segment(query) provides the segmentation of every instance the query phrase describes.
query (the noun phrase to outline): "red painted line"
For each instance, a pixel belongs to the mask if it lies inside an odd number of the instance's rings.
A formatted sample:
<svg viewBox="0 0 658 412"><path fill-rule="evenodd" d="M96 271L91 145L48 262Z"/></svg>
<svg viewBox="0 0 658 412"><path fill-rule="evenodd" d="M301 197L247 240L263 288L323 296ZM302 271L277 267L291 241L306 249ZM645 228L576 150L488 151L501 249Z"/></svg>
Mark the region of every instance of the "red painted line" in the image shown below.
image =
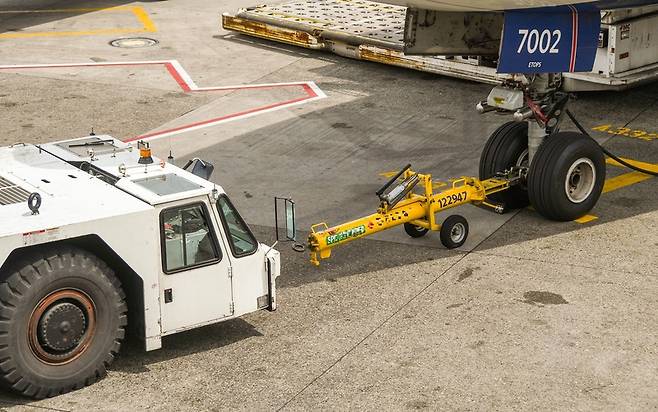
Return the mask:
<svg viewBox="0 0 658 412"><path fill-rule="evenodd" d="M203 121L193 123L165 130L142 135L124 140L124 141L129 142L141 139L150 138L165 134L221 121L300 102L306 100L318 97L316 91L306 82L283 84L257 85L246 85L231 87L199 88L195 85L191 85L187 83L184 77L173 63L174 61L156 61L113 63L56 64L44 65L30 65L20 66L0 67L0 70L14 70L56 68L93 67L121 67L151 65L164 65L170 75L184 92L228 91L233 90L258 89L268 89L286 87L302 87L307 96L250 109Z"/></svg>
<svg viewBox="0 0 658 412"><path fill-rule="evenodd" d="M205 125L230 119L267 110L278 107L296 103L313 98L318 97L318 96L314 89L306 83L297 84L285 85L288 86L302 86L307 95L307 96L276 103L247 110L215 118L189 124L173 128L142 135L124 140L124 142L128 142L155 137L173 132L176 132L195 127ZM257 86L251 88L263 88L282 87L273 85L271 86ZM209 89L202 90L194 90L195 92L206 91L212 91ZM229 89L219 89L222 90L231 90Z"/></svg>
<svg viewBox="0 0 658 412"><path fill-rule="evenodd" d="M41 229L43 230L38 230L30 232L23 233L23 236L27 236L36 234L45 233L46 231L46 229Z"/></svg>
<svg viewBox="0 0 658 412"><path fill-rule="evenodd" d="M147 62L105 63L71 64L43 65L26 65L22 66L18 65L9 67L0 67L0 70L15 70L38 69L73 68L78 67L121 67L151 65L164 65L168 72L181 88L186 92L198 92L232 90L257 89L266 89L286 87L296 87L301 86L305 88L309 86L304 82L284 84L258 85L243 85L231 87L212 87L196 89L192 89L180 74L174 65L169 61L159 61Z"/></svg>
<svg viewBox="0 0 658 412"><path fill-rule="evenodd" d="M578 14L577 9L573 6L569 6L572 11L572 38L571 53L569 69L570 72L574 72L575 70L577 52L578 40Z"/></svg>
<svg viewBox="0 0 658 412"><path fill-rule="evenodd" d="M78 64L44 65L28 65L22 66L0 67L0 70L15 70L38 69L50 69L63 68L86 67L123 67L130 66L153 65L162 65L167 63L161 62L139 62L137 63L114 63L110 64L98 63Z"/></svg>
<svg viewBox="0 0 658 412"><path fill-rule="evenodd" d="M312 98L318 96L314 89L309 85L305 83L304 85L303 83L303 87L308 96Z"/></svg>
<svg viewBox="0 0 658 412"><path fill-rule="evenodd" d="M305 83L289 83L287 84L258 85L245 85L230 87L205 87L197 89L191 90L191 92L197 92L220 91L240 90L255 89L268 89L286 87L302 87L308 85Z"/></svg>
<svg viewBox="0 0 658 412"><path fill-rule="evenodd" d="M574 10L575 15L574 18L574 29L575 37L573 53L573 65L572 72L576 72L576 67L578 48L579 25L579 20L578 11L576 7L572 6Z"/></svg>
<svg viewBox="0 0 658 412"><path fill-rule="evenodd" d="M161 135L184 130L190 128L209 124L245 115L267 110L274 108L299 102L312 98L312 96L307 96L303 97L259 107L238 112L215 118L189 124L169 129L164 130L142 135L124 140L124 142L130 142L142 139L152 138Z"/></svg>
<svg viewBox="0 0 658 412"><path fill-rule="evenodd" d="M174 79L182 89L186 92L190 92L191 90L189 86L181 76L174 66L170 63L165 63L165 66L167 70Z"/></svg>

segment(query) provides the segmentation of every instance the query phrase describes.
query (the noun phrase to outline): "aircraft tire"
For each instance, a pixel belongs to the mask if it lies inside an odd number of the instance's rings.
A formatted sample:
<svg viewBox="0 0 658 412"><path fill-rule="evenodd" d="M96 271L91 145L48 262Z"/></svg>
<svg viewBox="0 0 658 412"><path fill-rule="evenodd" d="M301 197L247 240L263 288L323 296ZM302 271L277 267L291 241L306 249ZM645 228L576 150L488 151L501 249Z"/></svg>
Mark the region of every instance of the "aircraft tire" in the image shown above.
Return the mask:
<svg viewBox="0 0 658 412"><path fill-rule="evenodd" d="M528 172L528 193L530 202L537 212L549 219L559 221L567 221L576 219L588 213L596 204L601 194L604 185L606 169L604 155L599 145L592 139L582 134L574 132L558 132L546 138L539 148L533 159Z"/></svg>
<svg viewBox="0 0 658 412"><path fill-rule="evenodd" d="M24 396L35 398L51 397L90 385L105 376L107 367L111 364L119 350L127 322L125 296L119 281L109 267L93 254L77 248L60 246L52 248L43 247L37 252L19 259L11 264L6 276L0 282L0 375L0 385Z"/></svg>
<svg viewBox="0 0 658 412"><path fill-rule="evenodd" d="M489 138L482 151L479 166L479 179L484 180L495 176L497 172L501 172L514 166L522 166L527 165L528 153L528 126L526 122L507 122L494 131ZM523 185L519 185L502 192L489 195L490 200L504 204L506 210L526 207L529 203L527 191Z"/></svg>

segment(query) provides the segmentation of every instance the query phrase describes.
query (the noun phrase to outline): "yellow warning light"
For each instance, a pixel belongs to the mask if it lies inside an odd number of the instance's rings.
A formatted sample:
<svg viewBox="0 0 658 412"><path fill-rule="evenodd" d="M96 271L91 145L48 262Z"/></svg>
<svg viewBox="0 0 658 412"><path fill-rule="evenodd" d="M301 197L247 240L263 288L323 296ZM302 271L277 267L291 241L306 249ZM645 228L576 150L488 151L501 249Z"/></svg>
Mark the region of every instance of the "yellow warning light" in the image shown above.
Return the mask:
<svg viewBox="0 0 658 412"><path fill-rule="evenodd" d="M137 145L140 151L140 157L138 161L139 164L150 164L154 163L153 159L151 155L151 151L149 143L142 140L140 140Z"/></svg>

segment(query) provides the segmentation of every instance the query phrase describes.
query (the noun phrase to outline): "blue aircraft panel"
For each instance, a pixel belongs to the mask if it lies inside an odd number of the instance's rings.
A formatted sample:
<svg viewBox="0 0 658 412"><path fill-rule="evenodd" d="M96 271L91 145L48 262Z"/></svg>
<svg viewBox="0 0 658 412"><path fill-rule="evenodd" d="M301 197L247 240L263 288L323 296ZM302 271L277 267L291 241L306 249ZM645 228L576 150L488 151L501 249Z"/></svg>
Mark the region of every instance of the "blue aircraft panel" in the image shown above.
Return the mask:
<svg viewBox="0 0 658 412"><path fill-rule="evenodd" d="M597 48L600 29L600 12L593 4L580 4L576 5L506 11L504 17L504 26L500 57L498 68L498 73L540 73L563 72L588 72L592 70Z"/></svg>

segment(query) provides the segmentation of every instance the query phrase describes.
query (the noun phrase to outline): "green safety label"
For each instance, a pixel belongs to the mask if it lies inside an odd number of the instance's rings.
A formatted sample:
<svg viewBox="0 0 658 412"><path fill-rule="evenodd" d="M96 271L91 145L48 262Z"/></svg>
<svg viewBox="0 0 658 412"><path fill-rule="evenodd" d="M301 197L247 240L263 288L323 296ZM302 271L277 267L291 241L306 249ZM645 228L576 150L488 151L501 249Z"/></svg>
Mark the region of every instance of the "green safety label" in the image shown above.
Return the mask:
<svg viewBox="0 0 658 412"><path fill-rule="evenodd" d="M345 240L349 238L356 237L366 233L366 228L364 224L355 228L352 228L327 237L326 240L327 245L331 245Z"/></svg>

